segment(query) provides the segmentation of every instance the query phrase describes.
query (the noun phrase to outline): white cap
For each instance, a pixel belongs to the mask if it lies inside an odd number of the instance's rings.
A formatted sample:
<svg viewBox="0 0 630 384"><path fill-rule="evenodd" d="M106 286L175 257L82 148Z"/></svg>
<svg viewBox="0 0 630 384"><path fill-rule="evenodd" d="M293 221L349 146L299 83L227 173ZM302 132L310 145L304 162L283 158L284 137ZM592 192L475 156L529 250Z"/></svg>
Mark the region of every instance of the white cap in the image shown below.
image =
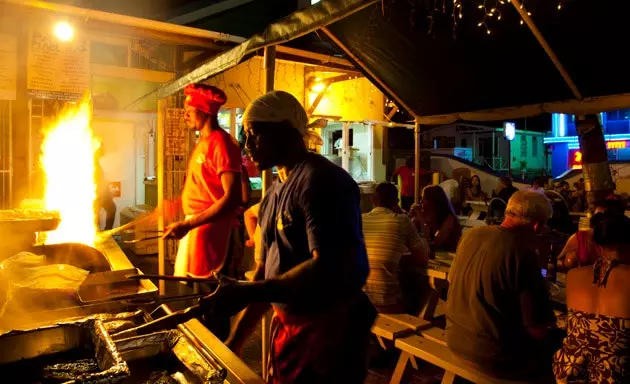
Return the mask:
<svg viewBox="0 0 630 384"><path fill-rule="evenodd" d="M298 100L292 94L282 91L272 91L259 97L250 103L246 109L243 116L243 125L253 122L277 122L288 121L290 125L299 131L302 136L308 136L307 126L308 124L308 118L305 110Z"/></svg>

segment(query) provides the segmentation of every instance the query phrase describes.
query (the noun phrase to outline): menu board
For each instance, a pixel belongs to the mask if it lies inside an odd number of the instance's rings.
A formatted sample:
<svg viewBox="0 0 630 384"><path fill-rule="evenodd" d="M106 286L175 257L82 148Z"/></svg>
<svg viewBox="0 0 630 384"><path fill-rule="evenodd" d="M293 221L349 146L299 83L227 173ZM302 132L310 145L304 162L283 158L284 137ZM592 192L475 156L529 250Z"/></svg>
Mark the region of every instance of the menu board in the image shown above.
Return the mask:
<svg viewBox="0 0 630 384"><path fill-rule="evenodd" d="M0 100L16 100L17 69L17 41L15 37L8 35L0 34Z"/></svg>
<svg viewBox="0 0 630 384"><path fill-rule="evenodd" d="M78 35L71 41L63 42L55 37L52 30L42 29L34 29L30 31L27 67L27 87L30 94L40 98L73 99L79 98L89 91L90 67L89 43L85 37Z"/></svg>
<svg viewBox="0 0 630 384"><path fill-rule="evenodd" d="M167 108L165 111L165 151L167 156L186 156L189 137L188 136L189 132L183 124L184 109Z"/></svg>

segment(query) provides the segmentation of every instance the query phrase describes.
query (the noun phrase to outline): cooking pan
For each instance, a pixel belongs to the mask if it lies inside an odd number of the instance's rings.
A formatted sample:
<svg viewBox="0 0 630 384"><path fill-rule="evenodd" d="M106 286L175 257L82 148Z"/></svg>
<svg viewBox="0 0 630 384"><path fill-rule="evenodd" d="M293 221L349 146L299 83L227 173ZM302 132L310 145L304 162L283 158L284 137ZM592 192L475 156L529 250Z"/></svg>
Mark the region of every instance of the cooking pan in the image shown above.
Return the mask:
<svg viewBox="0 0 630 384"><path fill-rule="evenodd" d="M63 243L59 244L50 244L34 246L26 251L39 255L45 255L47 264L65 264L70 265L92 272L98 272L111 271L111 265L101 251L87 245L76 243Z"/></svg>
<svg viewBox="0 0 630 384"><path fill-rule="evenodd" d="M146 279L128 279L127 275L141 275L140 270L136 268L130 269L93 273L89 274L78 290L78 295L81 302L88 304L131 298L144 298L150 296L156 296L157 289Z"/></svg>

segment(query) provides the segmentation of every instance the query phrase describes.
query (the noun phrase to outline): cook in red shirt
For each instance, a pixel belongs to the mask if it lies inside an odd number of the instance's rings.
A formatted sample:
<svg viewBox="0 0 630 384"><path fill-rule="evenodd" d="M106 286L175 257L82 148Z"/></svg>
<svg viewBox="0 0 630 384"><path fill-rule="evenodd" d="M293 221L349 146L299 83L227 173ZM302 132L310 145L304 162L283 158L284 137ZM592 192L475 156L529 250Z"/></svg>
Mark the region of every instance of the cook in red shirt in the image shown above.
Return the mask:
<svg viewBox="0 0 630 384"><path fill-rule="evenodd" d="M175 275L182 276L189 274L198 277L208 277L221 268L225 260L231 232L236 224L237 213L241 202L241 180L242 164L239 146L228 133L219 126L217 116L220 106L226 102L227 98L224 92L218 88L202 84L196 84L185 87L186 98L184 119L188 128L200 131L200 139L191 156L182 195L182 207L186 217L184 221L173 223L165 229L164 238L181 239L179 245L175 266Z"/></svg>
<svg viewBox="0 0 630 384"><path fill-rule="evenodd" d="M402 182L401 189L401 205L403 210L408 211L414 202L414 185L415 177L414 170L415 166L413 157L408 157L406 160L406 164L400 167L393 172L392 179L397 183L397 176L400 176Z"/></svg>

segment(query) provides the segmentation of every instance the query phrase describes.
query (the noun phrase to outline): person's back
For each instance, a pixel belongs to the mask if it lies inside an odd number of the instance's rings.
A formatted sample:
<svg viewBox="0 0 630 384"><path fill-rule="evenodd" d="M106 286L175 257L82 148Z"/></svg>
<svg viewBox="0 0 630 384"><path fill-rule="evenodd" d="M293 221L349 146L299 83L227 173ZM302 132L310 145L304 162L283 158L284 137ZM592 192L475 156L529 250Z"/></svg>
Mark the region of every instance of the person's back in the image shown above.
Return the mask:
<svg viewBox="0 0 630 384"><path fill-rule="evenodd" d="M449 276L449 287L446 316L447 324L446 334L447 344L451 350L465 359L476 364L489 374L503 378L517 378L540 369L541 345L531 334L536 330L552 322L553 316L545 283L536 259L533 238L536 232L520 227L489 226L473 228L467 231L460 242ZM531 192L521 191L516 196L522 195L531 198ZM506 212L513 215L510 211L511 201Z"/></svg>
<svg viewBox="0 0 630 384"><path fill-rule="evenodd" d="M618 213L601 214L594 215L594 221L601 221L593 230L594 240L602 256L594 265L577 268L570 271L567 278L567 290L568 324L567 337L562 348L554 356L553 370L557 380L561 382L572 382L623 383L630 382L630 299L630 251L630 240L626 239L630 226L630 219ZM606 230L602 230L602 226L608 226ZM617 239L605 241L614 237Z"/></svg>
<svg viewBox="0 0 630 384"><path fill-rule="evenodd" d="M390 209L382 207L376 207L370 212L362 215L364 239L366 247L370 269L364 290L379 312L402 313L402 293L399 281L399 268L401 259L407 248L411 251L428 259L428 244L422 239L413 226L410 219L406 215L395 213Z"/></svg>

